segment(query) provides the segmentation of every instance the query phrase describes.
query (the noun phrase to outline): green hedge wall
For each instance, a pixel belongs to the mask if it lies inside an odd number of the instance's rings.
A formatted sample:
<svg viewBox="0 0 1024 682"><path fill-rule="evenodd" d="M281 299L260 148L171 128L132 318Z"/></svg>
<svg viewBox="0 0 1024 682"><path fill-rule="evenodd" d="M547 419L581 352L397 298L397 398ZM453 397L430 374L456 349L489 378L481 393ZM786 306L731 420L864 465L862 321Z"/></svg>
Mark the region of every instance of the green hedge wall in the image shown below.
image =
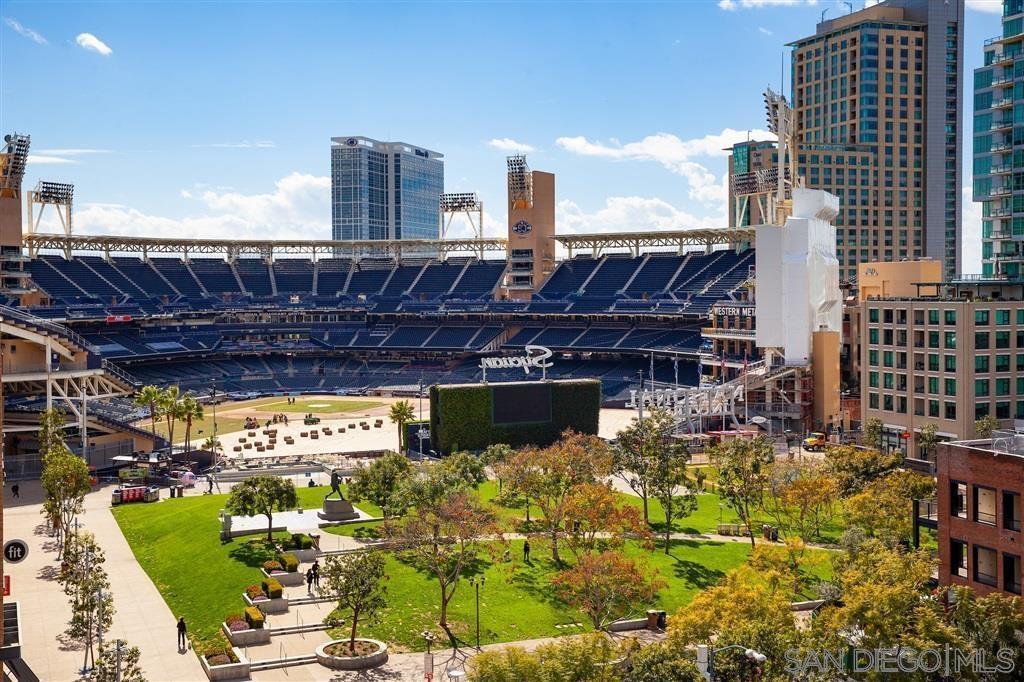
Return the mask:
<svg viewBox="0 0 1024 682"><path fill-rule="evenodd" d="M492 444L503 443L516 447L527 445L545 446L557 440L561 433L568 428L587 434L597 434L601 397L601 385L599 379L551 381L552 421L547 423L507 424L497 425L492 423L492 385L483 384L447 386L433 385L430 390L430 411L432 443L435 449L444 454L459 450L482 450Z"/></svg>

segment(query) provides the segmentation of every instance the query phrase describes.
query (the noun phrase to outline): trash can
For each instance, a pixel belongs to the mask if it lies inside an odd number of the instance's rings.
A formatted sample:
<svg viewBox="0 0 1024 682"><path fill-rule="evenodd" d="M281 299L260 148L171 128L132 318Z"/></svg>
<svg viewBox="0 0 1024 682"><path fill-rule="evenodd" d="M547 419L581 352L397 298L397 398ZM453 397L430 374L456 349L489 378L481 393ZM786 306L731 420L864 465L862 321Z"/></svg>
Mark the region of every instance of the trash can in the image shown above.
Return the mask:
<svg viewBox="0 0 1024 682"><path fill-rule="evenodd" d="M646 628L649 630L663 630L666 628L667 620L666 612L661 610L647 610L647 621Z"/></svg>
<svg viewBox="0 0 1024 682"><path fill-rule="evenodd" d="M119 505L122 501L122 490L119 488L117 488L112 491L111 496L111 505Z"/></svg>
<svg viewBox="0 0 1024 682"><path fill-rule="evenodd" d="M763 539L769 540L771 539L772 527L768 524L762 524L762 535Z"/></svg>

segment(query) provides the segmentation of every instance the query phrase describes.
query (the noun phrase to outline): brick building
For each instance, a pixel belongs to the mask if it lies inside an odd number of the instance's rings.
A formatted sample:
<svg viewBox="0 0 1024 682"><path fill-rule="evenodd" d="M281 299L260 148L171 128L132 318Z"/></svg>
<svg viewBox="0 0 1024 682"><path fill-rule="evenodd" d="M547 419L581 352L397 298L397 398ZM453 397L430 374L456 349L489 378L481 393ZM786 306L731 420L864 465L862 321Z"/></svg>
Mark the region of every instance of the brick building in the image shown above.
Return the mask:
<svg viewBox="0 0 1024 682"><path fill-rule="evenodd" d="M948 442L939 445L937 490L938 494L939 582L943 585L968 585L981 595L999 591L1015 595L1021 595L1022 566L1021 506L1024 489L1024 437L1011 432L995 432L991 439Z"/></svg>

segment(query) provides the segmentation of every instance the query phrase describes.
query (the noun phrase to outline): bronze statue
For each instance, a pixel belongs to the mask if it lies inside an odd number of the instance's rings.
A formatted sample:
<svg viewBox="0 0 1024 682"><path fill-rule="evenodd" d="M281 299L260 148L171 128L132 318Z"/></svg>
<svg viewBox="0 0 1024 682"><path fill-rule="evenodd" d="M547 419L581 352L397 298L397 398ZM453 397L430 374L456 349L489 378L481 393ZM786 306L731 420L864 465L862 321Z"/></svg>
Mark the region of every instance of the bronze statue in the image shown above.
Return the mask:
<svg viewBox="0 0 1024 682"><path fill-rule="evenodd" d="M330 485L331 483L331 491L325 496L325 500L329 498L336 493L341 501L345 499L340 489L341 479L339 474L336 470L331 473Z"/></svg>

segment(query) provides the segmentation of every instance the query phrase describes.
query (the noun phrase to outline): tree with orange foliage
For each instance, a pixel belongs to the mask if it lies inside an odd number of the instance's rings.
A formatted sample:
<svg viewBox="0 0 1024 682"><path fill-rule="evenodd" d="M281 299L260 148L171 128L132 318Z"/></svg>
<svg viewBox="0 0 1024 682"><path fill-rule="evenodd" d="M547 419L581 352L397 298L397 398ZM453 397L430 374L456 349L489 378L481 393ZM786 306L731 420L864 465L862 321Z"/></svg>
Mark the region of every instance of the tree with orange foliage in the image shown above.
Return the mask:
<svg viewBox="0 0 1024 682"><path fill-rule="evenodd" d="M454 648L455 640L447 621L448 606L455 593L463 570L474 562L484 548L504 543L492 512L482 507L474 497L464 491L456 491L435 505L418 507L400 520L387 522L384 531L403 558L437 577L440 594L440 612L438 624L449 636Z"/></svg>
<svg viewBox="0 0 1024 682"><path fill-rule="evenodd" d="M648 605L659 589L665 587L667 583L650 575L636 562L614 551L605 551L599 554L590 554L581 556L576 566L559 573L552 580L557 592L562 599L588 616L595 630L601 630L641 606Z"/></svg>
<svg viewBox="0 0 1024 682"><path fill-rule="evenodd" d="M551 543L552 561L561 563L558 548L559 539L564 531L568 501L572 490L579 485L595 483L609 476L612 468L612 456L605 442L596 436L582 434L567 430L559 441L543 449L527 448L519 451L508 460L512 468L522 473L515 481L508 481L508 486L514 486L518 492L534 502L543 513L542 525L544 533Z"/></svg>
<svg viewBox="0 0 1024 682"><path fill-rule="evenodd" d="M641 540L649 539L650 533L638 509L620 500L619 496L605 483L585 483L572 488L567 497L565 506L566 526L566 542L576 558L609 548L620 547L626 535L632 535Z"/></svg>

